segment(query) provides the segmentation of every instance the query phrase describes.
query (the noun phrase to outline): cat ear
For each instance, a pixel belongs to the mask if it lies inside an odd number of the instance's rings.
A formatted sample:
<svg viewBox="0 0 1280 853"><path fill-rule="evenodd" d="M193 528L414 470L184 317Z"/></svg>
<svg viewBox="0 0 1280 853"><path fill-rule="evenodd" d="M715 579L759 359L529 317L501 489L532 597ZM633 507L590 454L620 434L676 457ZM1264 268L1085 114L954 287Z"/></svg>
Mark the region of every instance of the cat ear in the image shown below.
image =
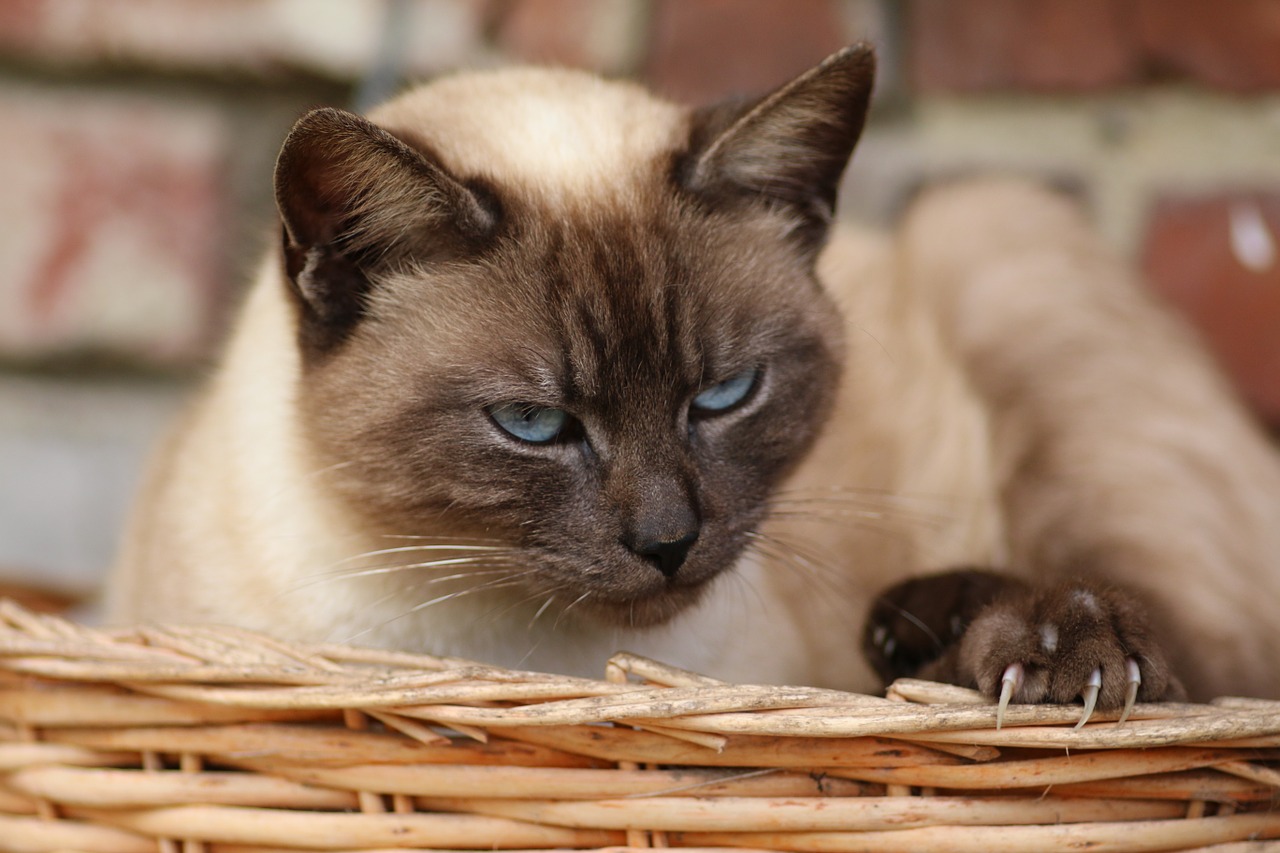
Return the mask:
<svg viewBox="0 0 1280 853"><path fill-rule="evenodd" d="M864 125L874 78L874 53L868 45L856 45L842 50L762 99L746 105L729 103L695 112L691 136L692 154L684 172L685 185L693 191L715 198L757 197L792 208L801 217L800 236L819 243L832 219L840 178Z"/></svg>
<svg viewBox="0 0 1280 853"><path fill-rule="evenodd" d="M324 351L341 341L360 318L373 274L410 255L420 261L460 254L491 231L496 217L480 198L428 158L383 129L351 113L335 109L317 109L300 118L286 138L275 168L275 196L282 219L285 273L302 311L301 339L305 348Z"/></svg>

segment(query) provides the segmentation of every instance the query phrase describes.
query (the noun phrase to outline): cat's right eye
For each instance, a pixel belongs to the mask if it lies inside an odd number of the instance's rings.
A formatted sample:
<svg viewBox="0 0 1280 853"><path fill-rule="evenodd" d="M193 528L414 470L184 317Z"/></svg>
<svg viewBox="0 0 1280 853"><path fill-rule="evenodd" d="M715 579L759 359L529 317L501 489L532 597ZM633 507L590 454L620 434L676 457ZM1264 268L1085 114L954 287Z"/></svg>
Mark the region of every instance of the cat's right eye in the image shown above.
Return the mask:
<svg viewBox="0 0 1280 853"><path fill-rule="evenodd" d="M488 407L487 411L490 417L499 427L512 436L523 441L535 444L546 444L556 440L570 421L569 415L562 409L547 407L526 403L506 403Z"/></svg>

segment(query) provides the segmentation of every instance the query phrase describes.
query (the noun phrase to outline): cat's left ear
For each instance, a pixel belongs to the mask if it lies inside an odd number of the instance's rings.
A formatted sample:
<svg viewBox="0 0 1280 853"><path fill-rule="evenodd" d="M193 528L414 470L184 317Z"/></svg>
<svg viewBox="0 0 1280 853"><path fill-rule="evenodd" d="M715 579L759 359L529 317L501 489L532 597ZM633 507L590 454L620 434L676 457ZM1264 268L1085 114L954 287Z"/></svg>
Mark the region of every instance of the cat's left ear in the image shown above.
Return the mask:
<svg viewBox="0 0 1280 853"><path fill-rule="evenodd" d="M762 99L746 105L727 103L694 112L690 156L686 159L682 177L686 188L714 200L752 197L790 208L801 217L799 236L815 245L821 242L832 219L841 176L864 126L874 79L875 59L871 47L862 43L842 50Z"/></svg>

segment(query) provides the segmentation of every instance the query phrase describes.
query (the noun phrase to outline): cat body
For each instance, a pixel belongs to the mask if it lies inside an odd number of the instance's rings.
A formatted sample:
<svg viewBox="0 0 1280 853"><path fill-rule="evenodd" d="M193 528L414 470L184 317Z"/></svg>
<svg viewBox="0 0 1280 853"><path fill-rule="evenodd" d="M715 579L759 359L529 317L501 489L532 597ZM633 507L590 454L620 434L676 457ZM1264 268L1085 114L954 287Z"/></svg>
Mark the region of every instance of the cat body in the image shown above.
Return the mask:
<svg viewBox="0 0 1280 853"><path fill-rule="evenodd" d="M893 235L830 226L837 182L862 125L871 83L871 54L855 47L758 101L693 112L579 72L522 69L459 75L410 92L363 120L334 110L311 113L289 135L276 172L284 245L262 265L217 374L156 457L108 591L110 619L234 623L291 639L354 642L597 677L610 653L624 648L732 681L818 684L867 691L879 683L861 650L864 616L888 585L943 568L996 565L1034 582L1086 574L1133 589L1150 608L1192 693L1280 694L1280 632L1270 623L1280 596L1280 465L1186 331L1143 295L1067 202L1026 184L991 180L929 193Z"/></svg>

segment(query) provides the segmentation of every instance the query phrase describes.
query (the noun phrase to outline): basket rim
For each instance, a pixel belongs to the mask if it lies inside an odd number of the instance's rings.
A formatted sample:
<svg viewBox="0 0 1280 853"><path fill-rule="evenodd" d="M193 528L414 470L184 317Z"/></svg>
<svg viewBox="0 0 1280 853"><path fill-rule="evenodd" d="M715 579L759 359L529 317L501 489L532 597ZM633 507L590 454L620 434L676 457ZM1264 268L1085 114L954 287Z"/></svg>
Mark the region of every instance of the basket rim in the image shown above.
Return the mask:
<svg viewBox="0 0 1280 853"><path fill-rule="evenodd" d="M1001 728L995 729L995 705L978 691L911 679L899 679L883 697L811 687L731 684L623 652L609 660L605 679L591 679L503 668L461 659L329 644L287 643L258 632L229 627L152 625L113 629L91 628L58 616L36 613L13 601L0 599L0 673L7 679L35 677L85 685L117 684L136 694L220 708L309 713L353 709L401 716L459 730L516 726L541 727L611 723L658 726L710 747L733 735L834 738L901 736L957 744L1095 749L1217 744L1268 745L1280 736L1280 701L1225 696L1207 704L1175 703L1140 704L1122 725L1116 713L1098 712L1078 731L1079 706L1010 705Z"/></svg>

